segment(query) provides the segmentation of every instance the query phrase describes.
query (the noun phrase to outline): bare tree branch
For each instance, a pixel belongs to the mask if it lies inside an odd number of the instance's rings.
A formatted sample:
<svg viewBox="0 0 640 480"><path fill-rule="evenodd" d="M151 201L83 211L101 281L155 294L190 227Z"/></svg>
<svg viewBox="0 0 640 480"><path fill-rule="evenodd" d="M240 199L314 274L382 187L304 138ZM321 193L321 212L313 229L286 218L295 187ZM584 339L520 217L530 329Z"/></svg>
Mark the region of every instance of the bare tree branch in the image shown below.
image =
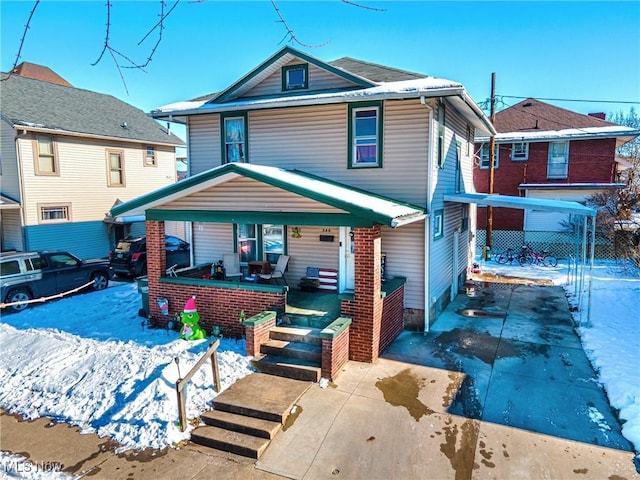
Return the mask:
<svg viewBox="0 0 640 480"><path fill-rule="evenodd" d="M164 21L173 11L177 6L180 0L176 0L173 5L165 15L164 10L165 2L161 0L161 6L160 19L145 35L138 43L138 45L142 44L151 33L157 28L159 28L159 32L157 41L151 50L146 63L139 66L142 68L146 67L150 63L155 52L162 40L162 33L164 29ZM135 68L133 67L125 67L128 68Z"/></svg>
<svg viewBox="0 0 640 480"><path fill-rule="evenodd" d="M386 9L377 8L360 4L358 3L347 0L339 0L343 3L368 10L378 11L383 12L381 11L386 11Z"/></svg>
<svg viewBox="0 0 640 480"><path fill-rule="evenodd" d="M299 40L292 29L289 26L277 5L275 0L271 0L271 3L280 20L279 21L284 26L287 31L286 35L283 38L280 42L281 43L287 39L292 42L307 48L316 48L321 47L329 43L329 41L319 44L315 45L307 44Z"/></svg>
<svg viewBox="0 0 640 480"><path fill-rule="evenodd" d="M36 0L28 18L20 43L19 47L14 64L9 73L3 80L8 79L14 72L16 68L21 57L21 53L25 40L27 33L30 28L30 24L33 16L41 0Z"/></svg>

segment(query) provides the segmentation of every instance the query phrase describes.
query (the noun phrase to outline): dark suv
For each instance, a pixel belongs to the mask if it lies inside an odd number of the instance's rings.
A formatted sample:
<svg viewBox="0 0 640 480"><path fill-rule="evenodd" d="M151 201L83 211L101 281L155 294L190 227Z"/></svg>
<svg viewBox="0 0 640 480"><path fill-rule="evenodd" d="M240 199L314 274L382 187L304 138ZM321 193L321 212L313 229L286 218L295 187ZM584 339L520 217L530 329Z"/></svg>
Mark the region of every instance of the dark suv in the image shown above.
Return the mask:
<svg viewBox="0 0 640 480"><path fill-rule="evenodd" d="M137 276L146 275L147 271L146 244L146 236L130 236L119 241L115 249L109 255L109 263L110 267L116 275L127 276ZM175 265L179 267L186 267L190 265L190 244L174 236L165 235L166 266L169 268Z"/></svg>
<svg viewBox="0 0 640 480"><path fill-rule="evenodd" d="M30 305L28 301L37 298L47 297L74 290L85 285L87 289L101 290L107 287L111 276L107 260L82 260L67 252L59 251L43 251L41 252L1 252L0 257L0 300L7 304L13 304L8 307L15 311L22 311Z"/></svg>

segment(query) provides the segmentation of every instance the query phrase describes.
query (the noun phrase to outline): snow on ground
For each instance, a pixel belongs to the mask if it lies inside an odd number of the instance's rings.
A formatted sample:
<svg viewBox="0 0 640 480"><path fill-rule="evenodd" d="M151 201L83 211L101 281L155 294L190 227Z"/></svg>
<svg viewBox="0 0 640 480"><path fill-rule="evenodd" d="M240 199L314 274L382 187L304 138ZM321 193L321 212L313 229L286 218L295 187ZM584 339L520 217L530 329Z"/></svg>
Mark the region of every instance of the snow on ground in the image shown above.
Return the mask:
<svg viewBox="0 0 640 480"><path fill-rule="evenodd" d="M189 438L190 427L184 432L179 431L175 387L180 372L183 377L209 347L208 340L191 342L179 339L179 332L146 328L137 313L142 303L135 283L112 282L107 290L82 294L30 308L20 313L3 314L0 324L0 408L33 419L44 416L79 427L81 432L109 436L121 444L123 449L163 448ZM219 369L223 389L250 373L249 358L245 356L245 342L224 338L218 350ZM188 418L196 417L209 406L215 395L210 364L206 363L186 386L186 409Z"/></svg>
<svg viewBox="0 0 640 480"><path fill-rule="evenodd" d="M177 332L145 328L137 314L141 300L135 283L112 282L107 290L77 295L34 307L17 314L3 314L0 323L0 408L33 419L44 415L79 427L82 431L110 437L122 444L122 449L164 448L189 437L190 425L184 433L178 429L175 383L180 373L184 376L208 346L208 340L193 342L180 340ZM623 434L640 451L640 320L637 310L640 299L640 272L612 262L601 262L594 267L590 316L585 315L589 295L582 296L583 309L574 315L584 348L608 393L611 406L619 410L623 425ZM572 304L577 304L575 284L566 264L554 268L501 265L489 260L480 264L482 270L509 275L552 279L554 284L565 286ZM223 389L250 372L249 358L244 356L245 342L223 339L218 353ZM205 365L187 386L187 417L194 418L210 404L216 393L212 389L211 369ZM2 453L1 460L12 458Z"/></svg>

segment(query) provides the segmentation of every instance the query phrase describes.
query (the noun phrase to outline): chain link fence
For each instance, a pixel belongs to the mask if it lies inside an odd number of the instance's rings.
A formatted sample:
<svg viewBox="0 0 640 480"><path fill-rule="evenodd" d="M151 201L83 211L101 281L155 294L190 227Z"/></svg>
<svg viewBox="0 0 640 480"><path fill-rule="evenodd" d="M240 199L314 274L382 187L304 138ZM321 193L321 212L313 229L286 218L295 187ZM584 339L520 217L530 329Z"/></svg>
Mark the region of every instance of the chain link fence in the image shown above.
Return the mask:
<svg viewBox="0 0 640 480"><path fill-rule="evenodd" d="M492 242L491 255L496 255L510 248L517 252L523 245L528 244L537 252L545 250L558 259L575 258L581 256L583 236L577 237L575 233L546 231L526 231L494 230L492 234ZM595 249L595 258L599 259L614 260L620 259L615 250L614 244L609 240L596 238ZM477 248L481 251L486 244L486 230L477 230L476 243ZM589 255L591 246L589 241L587 248L587 255Z"/></svg>

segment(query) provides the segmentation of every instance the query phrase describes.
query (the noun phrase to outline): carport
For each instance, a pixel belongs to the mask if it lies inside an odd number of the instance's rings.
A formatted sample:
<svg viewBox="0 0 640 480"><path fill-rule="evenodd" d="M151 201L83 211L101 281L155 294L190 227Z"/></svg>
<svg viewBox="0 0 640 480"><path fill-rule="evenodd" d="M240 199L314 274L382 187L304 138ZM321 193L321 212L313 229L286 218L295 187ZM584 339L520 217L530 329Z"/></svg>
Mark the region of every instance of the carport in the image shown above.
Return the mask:
<svg viewBox="0 0 640 480"><path fill-rule="evenodd" d="M577 280L575 286L579 309L583 311L583 296L586 275L588 277L586 314L586 323L590 322L590 311L592 276L595 252L595 224L596 210L576 202L511 196L497 194L477 193L444 194L444 201L471 204L483 207L498 207L528 210L550 211L570 214L583 218L582 238L577 231L575 240L576 252L580 252L576 257L576 266ZM588 230L591 238L589 255L587 260Z"/></svg>

